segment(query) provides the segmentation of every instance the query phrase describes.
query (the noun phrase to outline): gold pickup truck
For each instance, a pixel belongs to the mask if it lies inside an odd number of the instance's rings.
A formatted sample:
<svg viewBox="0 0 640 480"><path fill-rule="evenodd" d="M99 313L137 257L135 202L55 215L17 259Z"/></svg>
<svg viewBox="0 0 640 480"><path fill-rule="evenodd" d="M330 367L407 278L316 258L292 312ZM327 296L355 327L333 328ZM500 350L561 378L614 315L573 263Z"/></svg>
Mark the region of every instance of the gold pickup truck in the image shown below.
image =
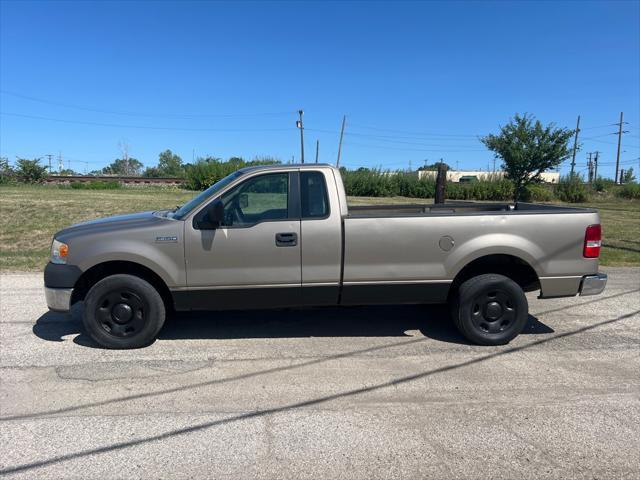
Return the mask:
<svg viewBox="0 0 640 480"><path fill-rule="evenodd" d="M106 218L75 225L54 234L50 261L44 275L47 303L51 310L68 311L75 302L84 301L83 322L88 333L99 345L109 348L135 348L153 343L170 311L211 310L337 305L450 303L453 323L468 340L483 345L505 344L519 334L527 321L528 307L525 291L540 290L540 298L599 294L605 287L607 276L598 272L601 235L599 216L595 210L531 204L489 204L467 203L348 207L339 170L326 164L247 167L232 173L175 210L150 212Z"/></svg>

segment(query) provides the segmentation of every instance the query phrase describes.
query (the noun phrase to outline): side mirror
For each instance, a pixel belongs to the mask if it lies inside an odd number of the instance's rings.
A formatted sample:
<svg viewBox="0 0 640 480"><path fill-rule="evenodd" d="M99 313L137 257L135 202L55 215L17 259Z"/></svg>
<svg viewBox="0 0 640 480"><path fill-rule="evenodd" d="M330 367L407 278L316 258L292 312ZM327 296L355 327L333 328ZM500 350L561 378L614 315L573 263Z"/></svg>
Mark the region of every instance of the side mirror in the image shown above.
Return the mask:
<svg viewBox="0 0 640 480"><path fill-rule="evenodd" d="M248 207L249 205L249 201L248 194L244 193L243 193L239 195L239 207L242 209L244 209Z"/></svg>
<svg viewBox="0 0 640 480"><path fill-rule="evenodd" d="M222 225L224 218L224 204L220 199L216 199L206 208L197 223L197 228L202 230L215 229Z"/></svg>

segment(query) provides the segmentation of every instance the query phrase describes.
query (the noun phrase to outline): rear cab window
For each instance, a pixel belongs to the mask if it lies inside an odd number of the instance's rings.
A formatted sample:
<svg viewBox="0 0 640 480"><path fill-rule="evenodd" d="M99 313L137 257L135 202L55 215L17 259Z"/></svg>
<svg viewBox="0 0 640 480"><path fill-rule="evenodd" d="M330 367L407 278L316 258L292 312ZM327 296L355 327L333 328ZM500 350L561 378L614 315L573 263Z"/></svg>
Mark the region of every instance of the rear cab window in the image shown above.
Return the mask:
<svg viewBox="0 0 640 480"><path fill-rule="evenodd" d="M301 203L301 215L302 219L319 219L329 217L330 209L326 184L324 174L318 171L303 171L300 173Z"/></svg>

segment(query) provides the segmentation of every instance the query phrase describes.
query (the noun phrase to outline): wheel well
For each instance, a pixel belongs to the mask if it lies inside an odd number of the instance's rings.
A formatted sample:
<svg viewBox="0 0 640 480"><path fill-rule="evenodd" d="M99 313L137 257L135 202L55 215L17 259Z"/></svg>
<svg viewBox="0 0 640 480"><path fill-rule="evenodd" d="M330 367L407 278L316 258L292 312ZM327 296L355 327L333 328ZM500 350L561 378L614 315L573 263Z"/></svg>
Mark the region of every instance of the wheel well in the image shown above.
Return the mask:
<svg viewBox="0 0 640 480"><path fill-rule="evenodd" d="M149 268L134 262L124 261L111 261L95 265L81 275L74 286L71 304L84 300L85 296L94 284L106 277L116 274L124 274L133 275L143 279L150 283L158 292L162 298L168 311L173 310L173 300L170 291L162 278Z"/></svg>
<svg viewBox="0 0 640 480"><path fill-rule="evenodd" d="M531 291L538 290L540 286L538 277L534 269L525 261L520 258L511 255L501 254L495 254L478 258L469 263L458 273L454 279L451 290L453 293L465 281L475 276L490 273L503 275L513 280L525 291Z"/></svg>

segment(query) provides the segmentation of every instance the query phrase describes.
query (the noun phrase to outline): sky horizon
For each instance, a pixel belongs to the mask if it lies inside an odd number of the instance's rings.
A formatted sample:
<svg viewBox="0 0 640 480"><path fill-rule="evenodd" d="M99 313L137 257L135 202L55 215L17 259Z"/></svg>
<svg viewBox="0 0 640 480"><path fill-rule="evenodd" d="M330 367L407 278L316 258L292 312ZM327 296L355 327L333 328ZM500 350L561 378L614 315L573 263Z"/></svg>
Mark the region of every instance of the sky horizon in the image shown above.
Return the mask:
<svg viewBox="0 0 640 480"><path fill-rule="evenodd" d="M320 162L335 163L342 115L347 116L341 166L404 169L442 160L461 170L493 168L493 155L478 140L483 134L494 133L516 113L531 113L543 122L573 129L580 114L582 147L576 156L577 172L586 173L587 152L600 151L599 173L613 177L617 146L616 123L622 110L625 118L620 167L640 169L640 1L578 2L137 2L18 2L0 1L0 155L14 162L17 157L46 159L51 153L55 170L61 153L65 166L80 172L100 169L121 156L120 144L127 143L130 156L149 166L156 165L159 153L169 148L186 162L201 156L251 158L265 156L300 161L300 136L295 124L299 108L304 110L306 162L314 162L317 139L320 143ZM561 172L568 173L570 160L563 163Z"/></svg>

